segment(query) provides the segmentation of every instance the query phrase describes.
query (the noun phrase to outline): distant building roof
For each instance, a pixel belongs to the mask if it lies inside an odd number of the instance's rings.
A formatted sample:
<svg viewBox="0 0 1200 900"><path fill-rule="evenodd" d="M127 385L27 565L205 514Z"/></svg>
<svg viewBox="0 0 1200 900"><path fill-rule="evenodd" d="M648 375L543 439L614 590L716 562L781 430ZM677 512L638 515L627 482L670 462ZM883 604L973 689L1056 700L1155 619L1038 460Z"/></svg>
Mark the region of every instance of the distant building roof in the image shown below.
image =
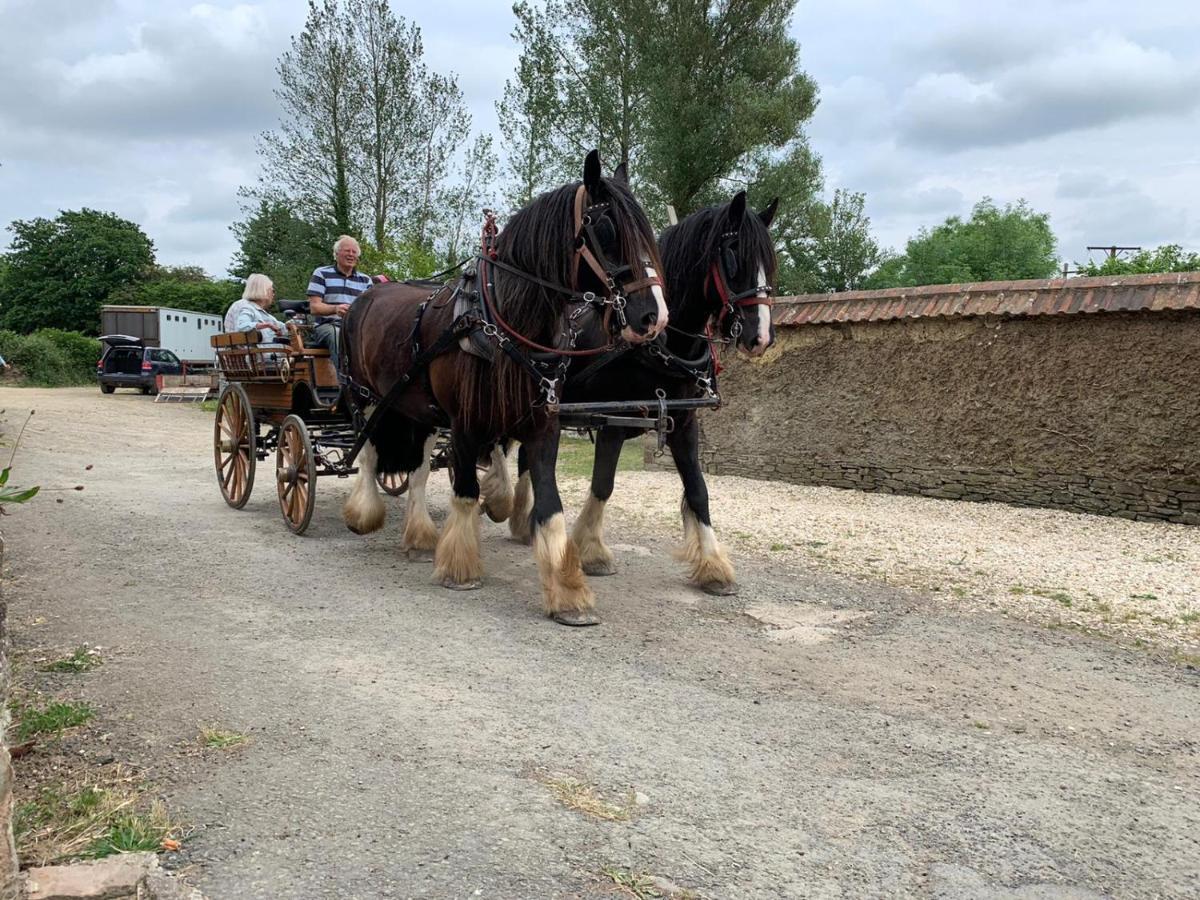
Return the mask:
<svg viewBox="0 0 1200 900"><path fill-rule="evenodd" d="M1200 272L1189 273L971 283L781 297L775 301L773 317L776 325L785 326L956 316L1033 316L1124 311L1200 310Z"/></svg>

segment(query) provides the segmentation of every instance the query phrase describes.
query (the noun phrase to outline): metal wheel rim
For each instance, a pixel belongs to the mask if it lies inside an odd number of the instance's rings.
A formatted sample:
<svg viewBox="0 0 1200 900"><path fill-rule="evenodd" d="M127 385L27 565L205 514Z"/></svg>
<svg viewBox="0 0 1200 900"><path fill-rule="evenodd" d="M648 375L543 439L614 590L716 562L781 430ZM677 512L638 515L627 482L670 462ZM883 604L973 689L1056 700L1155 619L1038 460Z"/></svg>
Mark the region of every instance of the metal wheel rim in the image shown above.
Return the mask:
<svg viewBox="0 0 1200 900"><path fill-rule="evenodd" d="M244 391L238 384L227 386L220 396L214 422L214 460L218 485L227 504L236 510L244 507L252 492L256 463L256 431L253 412Z"/></svg>
<svg viewBox="0 0 1200 900"><path fill-rule="evenodd" d="M306 425L298 416L286 417L280 429L276 455L277 491L282 515L289 530L296 534L302 534L307 528L311 520L315 506L316 469L313 449ZM283 473L294 469L295 478L285 478Z"/></svg>
<svg viewBox="0 0 1200 900"><path fill-rule="evenodd" d="M397 497L402 495L407 491L409 478L408 473L398 472L389 474L379 473L377 476L377 481L381 489L390 496Z"/></svg>

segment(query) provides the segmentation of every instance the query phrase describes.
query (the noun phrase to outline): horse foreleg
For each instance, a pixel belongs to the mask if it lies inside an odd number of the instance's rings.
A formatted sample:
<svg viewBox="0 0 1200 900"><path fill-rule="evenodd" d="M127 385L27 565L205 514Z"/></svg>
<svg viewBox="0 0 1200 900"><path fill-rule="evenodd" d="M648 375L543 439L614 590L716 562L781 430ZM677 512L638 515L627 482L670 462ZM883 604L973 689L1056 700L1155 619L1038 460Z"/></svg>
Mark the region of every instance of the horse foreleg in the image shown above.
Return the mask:
<svg viewBox="0 0 1200 900"><path fill-rule="evenodd" d="M479 486L476 468L479 447L455 432L453 436L453 494L450 511L435 551L435 578L448 588L463 590L479 588L482 576L482 563L480 555L480 527L478 510Z"/></svg>
<svg viewBox="0 0 1200 900"><path fill-rule="evenodd" d="M567 533L555 476L555 470L558 447L558 430L555 426L550 432L527 444L533 495L533 513L534 547L543 593L543 603L546 613L560 623L570 625L590 625L600 623L593 610L595 598L582 569L578 549Z"/></svg>
<svg viewBox="0 0 1200 900"><path fill-rule="evenodd" d="M381 528L386 519L386 507L381 497L377 480L377 457L375 448L368 440L358 455L356 462L358 472L353 488L343 507L343 519L348 528L354 533L365 534L373 532Z"/></svg>
<svg viewBox="0 0 1200 900"><path fill-rule="evenodd" d="M613 554L603 541L603 520L606 503L612 494L615 475L622 445L626 439L624 431L614 428L600 428L597 434L590 493L574 525L571 535L579 550L583 571L590 576L603 576L615 574L616 570Z"/></svg>
<svg viewBox="0 0 1200 900"><path fill-rule="evenodd" d="M681 511L684 536L684 543L677 555L690 566L690 579L708 594L729 595L737 593L733 566L720 545L711 526L708 492L699 463L699 431L696 418L693 413L683 422L678 422L674 431L668 435L668 443L684 489Z"/></svg>
<svg viewBox="0 0 1200 900"><path fill-rule="evenodd" d="M484 510L493 522L502 522L511 517L514 504L514 492L509 473L507 457L502 442L497 444L491 449L489 465L483 476L481 483L481 490L484 500Z"/></svg>
<svg viewBox="0 0 1200 900"><path fill-rule="evenodd" d="M533 508L533 498L527 448L523 443L518 450L518 479L513 498L512 509L509 518L509 527L512 538L521 543L530 544L532 536L531 519Z"/></svg>
<svg viewBox="0 0 1200 900"><path fill-rule="evenodd" d="M425 440L422 463L419 468L409 475L405 526L402 541L402 548L410 551L429 552L436 548L438 541L438 532L429 512L426 495L426 488L431 469L431 458L437 438L436 430Z"/></svg>

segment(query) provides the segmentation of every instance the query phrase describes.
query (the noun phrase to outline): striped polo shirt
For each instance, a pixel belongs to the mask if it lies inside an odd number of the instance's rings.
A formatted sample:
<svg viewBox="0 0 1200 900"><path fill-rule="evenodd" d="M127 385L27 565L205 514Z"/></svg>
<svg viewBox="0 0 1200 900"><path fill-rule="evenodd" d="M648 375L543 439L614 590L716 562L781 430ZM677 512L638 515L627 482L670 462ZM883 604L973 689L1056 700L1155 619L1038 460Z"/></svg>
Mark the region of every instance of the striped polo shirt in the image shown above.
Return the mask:
<svg viewBox="0 0 1200 900"><path fill-rule="evenodd" d="M306 294L310 297L316 296L330 304L350 304L370 286L372 281L370 276L360 273L356 267L349 276L343 275L335 264L317 268L312 275ZM329 316L317 317L318 324L335 321L337 317Z"/></svg>

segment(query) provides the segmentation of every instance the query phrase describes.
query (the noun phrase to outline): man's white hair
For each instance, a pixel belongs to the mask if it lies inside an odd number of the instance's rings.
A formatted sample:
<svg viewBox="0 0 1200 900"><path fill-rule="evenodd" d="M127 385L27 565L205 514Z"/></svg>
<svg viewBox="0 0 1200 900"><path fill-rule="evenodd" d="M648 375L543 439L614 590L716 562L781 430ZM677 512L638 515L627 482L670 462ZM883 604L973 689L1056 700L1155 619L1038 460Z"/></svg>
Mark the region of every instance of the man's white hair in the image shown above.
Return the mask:
<svg viewBox="0 0 1200 900"><path fill-rule="evenodd" d="M242 298L260 303L268 298L273 284L272 280L262 273L252 273L246 280L243 292Z"/></svg>
<svg viewBox="0 0 1200 900"><path fill-rule="evenodd" d="M358 241L353 236L347 235L342 235L338 237L333 246L333 253L336 255L345 242L351 243L361 252L361 247Z"/></svg>

